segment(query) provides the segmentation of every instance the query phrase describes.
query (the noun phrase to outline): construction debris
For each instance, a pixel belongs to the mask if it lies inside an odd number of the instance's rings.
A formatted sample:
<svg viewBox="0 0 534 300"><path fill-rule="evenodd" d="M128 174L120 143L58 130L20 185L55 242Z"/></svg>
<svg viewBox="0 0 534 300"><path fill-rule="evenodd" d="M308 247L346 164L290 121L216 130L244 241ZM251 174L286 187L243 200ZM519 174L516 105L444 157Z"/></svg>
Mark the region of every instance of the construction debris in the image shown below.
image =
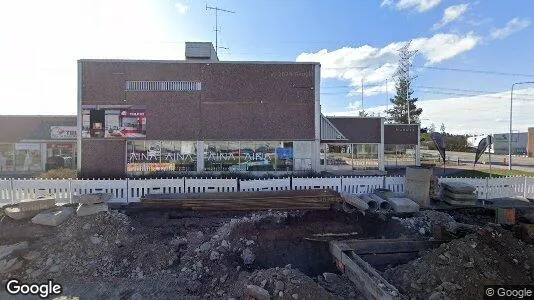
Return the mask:
<svg viewBox="0 0 534 300"><path fill-rule="evenodd" d="M18 220L28 219L33 217L41 211L49 209L55 207L56 203L56 198L51 196L46 197L39 197L35 199L26 199L16 204L5 207L4 211L6 215L13 219Z"/></svg>
<svg viewBox="0 0 534 300"><path fill-rule="evenodd" d="M391 205L391 207L395 213L413 213L419 211L420 208L418 204L408 198L388 198L388 201Z"/></svg>
<svg viewBox="0 0 534 300"><path fill-rule="evenodd" d="M74 209L70 207L59 207L61 208L54 209L50 211L41 212L31 219L31 223L49 226L57 226L65 221L74 213Z"/></svg>
<svg viewBox="0 0 534 300"><path fill-rule="evenodd" d="M77 215L80 216L86 216L94 214L101 212L107 212L108 210L108 204L106 203L88 204L84 204L80 203L76 211Z"/></svg>
<svg viewBox="0 0 534 300"><path fill-rule="evenodd" d="M443 188L442 199L445 202L451 205L472 206L476 205L477 198L476 188L467 184L463 183L454 182L452 183L442 183Z"/></svg>
<svg viewBox="0 0 534 300"><path fill-rule="evenodd" d="M107 202L112 199L113 195L108 193L91 193L93 194L74 195L71 200L75 203L88 204L96 204L103 203Z"/></svg>

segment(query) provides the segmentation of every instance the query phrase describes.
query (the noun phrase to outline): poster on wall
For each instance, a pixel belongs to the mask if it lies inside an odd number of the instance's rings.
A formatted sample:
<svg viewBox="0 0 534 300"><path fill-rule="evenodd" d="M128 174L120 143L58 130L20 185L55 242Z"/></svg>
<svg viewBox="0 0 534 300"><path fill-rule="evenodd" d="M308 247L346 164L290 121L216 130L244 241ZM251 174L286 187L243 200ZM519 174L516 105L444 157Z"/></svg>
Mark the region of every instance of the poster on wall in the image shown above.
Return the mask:
<svg viewBox="0 0 534 300"><path fill-rule="evenodd" d="M75 126L50 126L51 138L52 139L68 139L75 140L77 137L77 127Z"/></svg>
<svg viewBox="0 0 534 300"><path fill-rule="evenodd" d="M82 138L146 138L146 106L120 106L82 106Z"/></svg>

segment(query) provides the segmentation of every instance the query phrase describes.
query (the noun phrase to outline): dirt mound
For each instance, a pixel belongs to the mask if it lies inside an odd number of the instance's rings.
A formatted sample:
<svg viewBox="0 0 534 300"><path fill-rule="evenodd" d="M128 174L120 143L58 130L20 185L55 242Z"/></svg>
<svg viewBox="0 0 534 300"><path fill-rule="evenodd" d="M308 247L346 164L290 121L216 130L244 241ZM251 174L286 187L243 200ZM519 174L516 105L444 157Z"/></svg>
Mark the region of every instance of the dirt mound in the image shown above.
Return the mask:
<svg viewBox="0 0 534 300"><path fill-rule="evenodd" d="M398 288L400 292L412 298L421 299L427 299L432 296L434 300L444 296L454 299L483 299L483 286L493 284L534 284L534 247L515 238L511 232L499 228L485 227L474 233L442 245L438 248L427 252L421 257L406 264L385 271L385 276L387 280Z"/></svg>
<svg viewBox="0 0 534 300"><path fill-rule="evenodd" d="M62 275L89 277L107 277L116 276L134 278L142 278L146 275L164 271L166 267L173 264L178 257L174 247L163 242L155 243L153 237L143 232L136 232L135 228L130 225L130 220L126 215L116 212L109 212L83 217L71 218L64 223L57 227L56 235L43 238L38 242L39 248L32 252L33 259L28 260L26 270L21 276L30 280L62 277Z"/></svg>

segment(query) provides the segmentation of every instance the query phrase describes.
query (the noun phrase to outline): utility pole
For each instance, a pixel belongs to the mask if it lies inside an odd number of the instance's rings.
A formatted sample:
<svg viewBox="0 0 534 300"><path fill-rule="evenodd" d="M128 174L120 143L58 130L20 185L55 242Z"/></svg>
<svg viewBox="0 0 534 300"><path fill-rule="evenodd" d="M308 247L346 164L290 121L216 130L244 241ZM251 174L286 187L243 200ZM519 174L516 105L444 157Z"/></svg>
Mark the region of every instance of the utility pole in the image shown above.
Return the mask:
<svg viewBox="0 0 534 300"><path fill-rule="evenodd" d="M218 13L219 11L229 13L236 13L233 11L227 10L217 7L218 6L213 7L209 6L206 3L206 10L215 10L215 51L217 55L218 53L218 30L219 32L218 23Z"/></svg>

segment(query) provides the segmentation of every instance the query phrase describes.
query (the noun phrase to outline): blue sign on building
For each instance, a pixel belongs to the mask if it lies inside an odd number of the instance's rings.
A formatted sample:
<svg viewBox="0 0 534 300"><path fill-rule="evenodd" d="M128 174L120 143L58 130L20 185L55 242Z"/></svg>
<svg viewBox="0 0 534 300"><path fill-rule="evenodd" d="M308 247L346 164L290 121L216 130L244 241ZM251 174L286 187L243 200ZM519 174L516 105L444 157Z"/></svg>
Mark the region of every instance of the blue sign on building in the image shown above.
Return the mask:
<svg viewBox="0 0 534 300"><path fill-rule="evenodd" d="M292 159L293 157L293 149L291 148L276 148L276 154L279 160L280 159Z"/></svg>

